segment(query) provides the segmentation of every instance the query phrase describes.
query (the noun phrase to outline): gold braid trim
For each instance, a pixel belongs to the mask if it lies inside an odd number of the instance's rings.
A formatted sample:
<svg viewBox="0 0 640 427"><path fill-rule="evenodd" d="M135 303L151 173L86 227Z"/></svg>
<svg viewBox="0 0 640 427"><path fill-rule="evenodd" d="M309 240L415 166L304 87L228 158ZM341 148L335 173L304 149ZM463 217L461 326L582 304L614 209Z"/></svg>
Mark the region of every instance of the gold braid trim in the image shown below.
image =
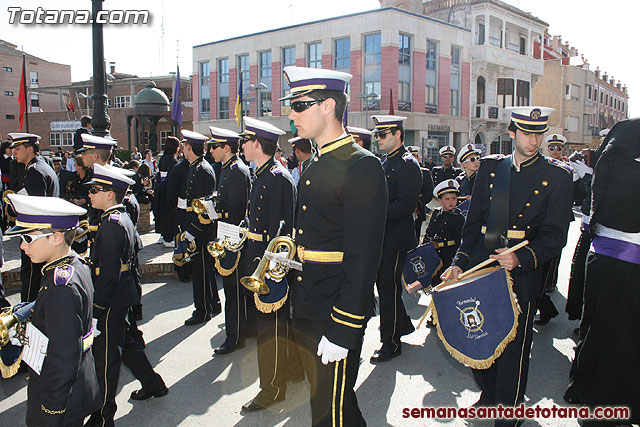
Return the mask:
<svg viewBox="0 0 640 427"><path fill-rule="evenodd" d="M285 303L288 297L288 288L284 297L280 300L276 302L272 303L267 303L263 302L259 299L258 294L254 293L254 301L257 309L263 313L271 313L276 311L282 307Z"/></svg>
<svg viewBox="0 0 640 427"><path fill-rule="evenodd" d="M235 262L233 266L229 269L227 269L221 266L218 256L214 258L214 264L216 269L221 276L225 276L225 277L229 276L235 271L239 264L239 261L241 256L240 252L237 252L237 257Z"/></svg>
<svg viewBox="0 0 640 427"><path fill-rule="evenodd" d="M20 365L22 358L22 353L21 353L13 364L8 366L3 363L2 359L0 359L0 373L3 379L4 378L10 378L15 375L16 375L20 367Z"/></svg>
<svg viewBox="0 0 640 427"><path fill-rule="evenodd" d="M534 251L529 246L525 246L524 248L529 250L531 253L533 257L534 263L534 268L536 269L538 268L538 264L536 255Z"/></svg>
<svg viewBox="0 0 640 427"><path fill-rule="evenodd" d="M430 304L432 311L433 320L436 325L438 336L451 356L459 362L474 369L488 369L503 352L506 348L508 344L514 340L516 335L518 324L518 306L513 289L513 281L511 275L506 269L501 269L505 272L514 318L514 323L510 331L507 335L497 347L493 355L486 359L482 360L473 359L460 352L449 344L446 340L442 332L436 308L433 299ZM478 271L480 274L490 269Z"/></svg>
<svg viewBox="0 0 640 427"><path fill-rule="evenodd" d="M41 404L41 408L45 413L53 415L57 415L62 414L66 412L66 408L61 410L55 411L57 410L50 410L43 406L45 405Z"/></svg>

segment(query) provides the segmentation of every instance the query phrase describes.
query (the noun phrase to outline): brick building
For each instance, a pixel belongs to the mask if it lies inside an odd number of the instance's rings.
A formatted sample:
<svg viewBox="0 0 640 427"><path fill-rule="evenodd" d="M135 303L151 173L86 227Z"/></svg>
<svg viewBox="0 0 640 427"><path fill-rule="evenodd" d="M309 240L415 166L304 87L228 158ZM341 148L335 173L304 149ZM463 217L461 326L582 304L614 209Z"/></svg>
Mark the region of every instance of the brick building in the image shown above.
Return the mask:
<svg viewBox="0 0 640 427"><path fill-rule="evenodd" d="M71 84L71 66L50 62L27 53L25 62L29 113L59 111L63 109L67 100L63 93L55 91L44 91L43 87L67 85ZM18 102L23 61L23 52L17 49L17 46L6 41L0 40L0 65L2 69L0 73L0 137L4 139L8 133L20 131L19 118L20 108ZM37 125L36 114L29 114L29 131L33 132ZM22 131L27 132L24 126Z"/></svg>
<svg viewBox="0 0 640 427"><path fill-rule="evenodd" d="M425 158L430 156L439 161L438 148L451 143L458 147L469 142L469 90L471 59L471 30L408 10L390 7L375 10L327 19L204 44L193 47L194 126L195 130L206 134L210 125L236 130L234 107L240 77L243 85L245 114L263 119L290 133L282 141L292 137L288 117L289 107L277 102L288 90L282 76L282 68L291 65L325 68L349 72L353 75L349 90L348 125L372 129L371 114L388 114L392 89L395 114L407 116L405 144L421 146ZM282 148L290 153L290 148L285 141ZM362 95L376 94L366 100Z"/></svg>

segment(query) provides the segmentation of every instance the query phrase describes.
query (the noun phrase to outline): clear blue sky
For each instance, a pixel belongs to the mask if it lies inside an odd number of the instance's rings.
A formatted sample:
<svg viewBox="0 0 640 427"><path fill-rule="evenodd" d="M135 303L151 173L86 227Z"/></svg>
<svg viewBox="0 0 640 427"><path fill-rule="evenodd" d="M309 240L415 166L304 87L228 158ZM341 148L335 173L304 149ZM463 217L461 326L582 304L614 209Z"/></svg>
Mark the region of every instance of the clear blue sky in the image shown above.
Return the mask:
<svg viewBox="0 0 640 427"><path fill-rule="evenodd" d="M214 1L192 0L173 1L151 0L141 1L105 0L102 8L112 10L150 9L152 19L148 25L105 26L105 58L107 62L115 61L117 71L145 76L165 75L174 70L178 53L182 76L188 76L192 70L192 46L203 43L259 31L335 16L379 8L378 0L324 0L320 2L305 0L240 0L229 2ZM593 67L598 66L629 86L631 117L640 116L640 101L636 101L633 94L640 94L640 75L637 71L638 60L633 54L633 44L637 39L637 18L640 14L640 2L625 0L610 0L605 3L593 0L505 0L510 3L532 13L550 24L550 34L559 34L589 60ZM72 80L88 79L92 72L91 26L69 25L9 25L8 6L32 10L43 5L49 9L91 10L91 0L46 1L24 0L0 0L0 38L23 47L28 52L47 60L72 65Z"/></svg>

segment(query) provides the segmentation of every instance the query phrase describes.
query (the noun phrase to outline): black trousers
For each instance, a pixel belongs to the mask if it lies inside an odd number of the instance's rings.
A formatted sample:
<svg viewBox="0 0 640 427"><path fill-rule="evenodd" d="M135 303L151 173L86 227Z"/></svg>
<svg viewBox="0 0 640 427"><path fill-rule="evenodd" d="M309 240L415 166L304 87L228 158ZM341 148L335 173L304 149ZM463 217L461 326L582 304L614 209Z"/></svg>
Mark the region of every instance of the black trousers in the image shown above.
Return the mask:
<svg viewBox="0 0 640 427"><path fill-rule="evenodd" d="M114 417L117 407L115 400L122 358L121 350L124 344L127 326L126 318L129 307L114 307L107 310L105 315L98 319L98 328L102 333L95 338L93 345L93 354L95 362L99 390L104 402L103 408L91 414L90 425L99 425L105 427L114 426Z"/></svg>
<svg viewBox="0 0 640 427"><path fill-rule="evenodd" d="M402 292L401 275L406 256L406 252L387 248L383 248L382 256L377 278L376 285L379 297L380 329L382 348L386 351L394 352L401 349L401 332L412 322L406 312L402 298Z"/></svg>
<svg viewBox="0 0 640 427"><path fill-rule="evenodd" d="M533 319L536 311L537 301L519 302L522 312L518 317L518 325L515 338L505 349L501 356L494 361L493 365L487 369L483 370L472 369L474 377L481 390L480 406L493 406L501 404L505 407L514 407L523 402L528 377L529 359L533 335ZM516 425L516 420L496 420L495 424L501 426Z"/></svg>
<svg viewBox="0 0 640 427"><path fill-rule="evenodd" d="M144 390L158 391L164 389L165 385L161 376L155 372L145 353L145 343L142 337L142 332L138 329L132 309L129 309L128 314L129 323L127 322L122 351L122 363L130 370L133 375L141 384Z"/></svg>
<svg viewBox="0 0 640 427"><path fill-rule="evenodd" d="M303 367L311 386L310 400L312 413L312 426L325 427L342 425L347 426L367 426L359 408L354 388L358 373L362 346L362 340L357 348L349 351L346 359L323 365L320 357L317 356L317 348L327 326L328 321L294 319L294 330L300 350Z"/></svg>
<svg viewBox="0 0 640 427"><path fill-rule="evenodd" d="M245 301L245 292L242 291L243 287L240 283L240 279L237 267L230 276L222 276L223 286L225 297L225 304L224 308L225 316L226 343L234 346L245 341L246 318ZM254 305L252 299L250 304Z"/></svg>
<svg viewBox="0 0 640 427"><path fill-rule="evenodd" d="M287 370L289 369L287 358L288 352L287 333L287 320L289 307L288 303L272 313L264 313L258 310L257 313L257 351L260 382L261 391L259 395L260 400L268 401L283 397L286 393Z"/></svg>
<svg viewBox="0 0 640 427"><path fill-rule="evenodd" d="M213 259L206 249L207 242L196 240L197 246L196 253L192 258L191 264L192 268L192 281L195 310L193 314L197 317L213 316L215 311L219 309L220 304L214 272L214 264Z"/></svg>
<svg viewBox="0 0 640 427"><path fill-rule="evenodd" d="M586 262L591 240L588 231L582 230L581 234L576 246L572 261L566 305L565 310L568 314L569 320L577 320L581 319L582 315L585 281Z"/></svg>
<svg viewBox="0 0 640 427"><path fill-rule="evenodd" d="M21 292L21 302L34 302L39 292L42 275L41 270L45 263L32 263L31 259L26 255L24 251L20 250L21 254L21 265L20 276L22 285Z"/></svg>

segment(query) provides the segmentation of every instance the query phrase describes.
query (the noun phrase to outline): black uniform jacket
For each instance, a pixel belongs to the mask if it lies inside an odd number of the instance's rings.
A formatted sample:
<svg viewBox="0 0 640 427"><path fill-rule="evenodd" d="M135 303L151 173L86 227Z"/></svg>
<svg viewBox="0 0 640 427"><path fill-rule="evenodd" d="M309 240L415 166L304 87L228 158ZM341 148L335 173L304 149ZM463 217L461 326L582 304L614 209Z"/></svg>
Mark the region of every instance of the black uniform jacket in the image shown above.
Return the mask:
<svg viewBox="0 0 640 427"><path fill-rule="evenodd" d="M60 197L64 198L65 200L69 200L69 196L71 185L71 181L73 177L73 173L64 169L61 169L60 173L57 175L59 186Z"/></svg>
<svg viewBox="0 0 640 427"><path fill-rule="evenodd" d="M474 172L472 176L468 178L465 171L461 172L456 178L456 180L460 186L459 189L460 196L470 196L472 193L477 173L478 172Z"/></svg>
<svg viewBox="0 0 640 427"><path fill-rule="evenodd" d="M218 194L216 200L216 211L219 215L221 221L237 225L245 218L250 188L250 168L235 155L223 164L217 190Z"/></svg>
<svg viewBox="0 0 640 427"><path fill-rule="evenodd" d="M174 166L169 172L167 179L167 199L169 206L176 208L177 204L178 198L186 199L187 178L189 170L189 162L185 159Z"/></svg>
<svg viewBox="0 0 640 427"><path fill-rule="evenodd" d="M247 271L255 259L262 257L269 241L275 237L278 231L281 219L285 221L281 235L291 235L294 224L294 215L296 192L291 173L272 157L263 165L256 170L256 177L251 187L249 206L249 227L250 235L246 245L246 259L249 264L244 269L250 275L252 271ZM255 235L256 239L251 236Z"/></svg>
<svg viewBox="0 0 640 427"><path fill-rule="evenodd" d="M60 197L60 189L58 177L53 169L44 159L39 156L35 156L26 166L25 180L24 187L29 196L37 196Z"/></svg>
<svg viewBox="0 0 640 427"><path fill-rule="evenodd" d="M329 341L345 348L354 349L360 345L367 319L374 314L374 295L373 291L382 252L383 237L388 198L384 171L378 159L368 151L357 145L351 136L344 136L320 148L320 156L315 156L300 178L296 220L296 243L305 249L343 253L341 263L316 263L304 261L303 272L294 272L291 284L293 313L296 318L326 321L329 326L323 333ZM412 212L416 205L415 199L407 209Z"/></svg>
<svg viewBox="0 0 640 427"><path fill-rule="evenodd" d="M423 182L421 171L419 165L415 159L402 144L399 148L382 159L382 163L386 176L388 188L388 201L384 240L384 247L392 250L407 251L416 247L417 239L413 214L417 205Z"/></svg>
<svg viewBox="0 0 640 427"><path fill-rule="evenodd" d="M425 234L425 241L429 241L433 243L442 261L445 266L450 265L453 258L460 244L465 217L459 209L455 208L451 211L444 211L440 208L433 213Z"/></svg>
<svg viewBox="0 0 640 427"><path fill-rule="evenodd" d="M214 192L216 184L214 172L211 165L201 157L190 163L187 179L186 198L187 202L186 225L186 230L198 240L204 239L205 243L209 241L213 238L213 224L212 220L207 218L205 213L200 216L192 210L191 204L194 199L202 198L211 196Z"/></svg>
<svg viewBox="0 0 640 427"><path fill-rule="evenodd" d="M451 166L446 168L443 166L436 166L431 169L431 174L433 181L434 187L440 183L446 180L451 179L455 179L462 171L462 169Z"/></svg>
<svg viewBox="0 0 640 427"><path fill-rule="evenodd" d="M27 416L26 421L29 426L49 426L65 424L80 420L101 406L93 356L89 348L83 349L83 337L87 336L92 327L93 286L88 266L73 253L44 265L43 270L42 286L39 292L31 321L49 340L47 352L40 375L31 371L28 386Z"/></svg>
<svg viewBox="0 0 640 427"><path fill-rule="evenodd" d="M95 290L94 303L94 317L100 318L109 307L128 307L139 303L139 298L134 283L134 278L132 274L135 239L135 230L131 219L124 206L120 204L109 209L102 213L100 226L96 234L95 241L91 247L91 269L93 282Z"/></svg>
<svg viewBox="0 0 640 427"><path fill-rule="evenodd" d="M546 158L539 153L522 163L518 172L512 164L510 171L509 207L507 239L509 248L524 239L531 243L515 252L521 264L511 272L514 280L515 291L520 301L534 300L543 294L543 285L540 268L546 261L559 255L566 243L569 223L573 218L572 207L572 173L560 162ZM490 200L497 167L500 161L512 162L511 156L494 155L483 158L477 176L472 195L471 203L463 231L462 243L452 263L465 270L472 267L488 258L490 254L484 244L483 226L486 226L490 207Z"/></svg>

